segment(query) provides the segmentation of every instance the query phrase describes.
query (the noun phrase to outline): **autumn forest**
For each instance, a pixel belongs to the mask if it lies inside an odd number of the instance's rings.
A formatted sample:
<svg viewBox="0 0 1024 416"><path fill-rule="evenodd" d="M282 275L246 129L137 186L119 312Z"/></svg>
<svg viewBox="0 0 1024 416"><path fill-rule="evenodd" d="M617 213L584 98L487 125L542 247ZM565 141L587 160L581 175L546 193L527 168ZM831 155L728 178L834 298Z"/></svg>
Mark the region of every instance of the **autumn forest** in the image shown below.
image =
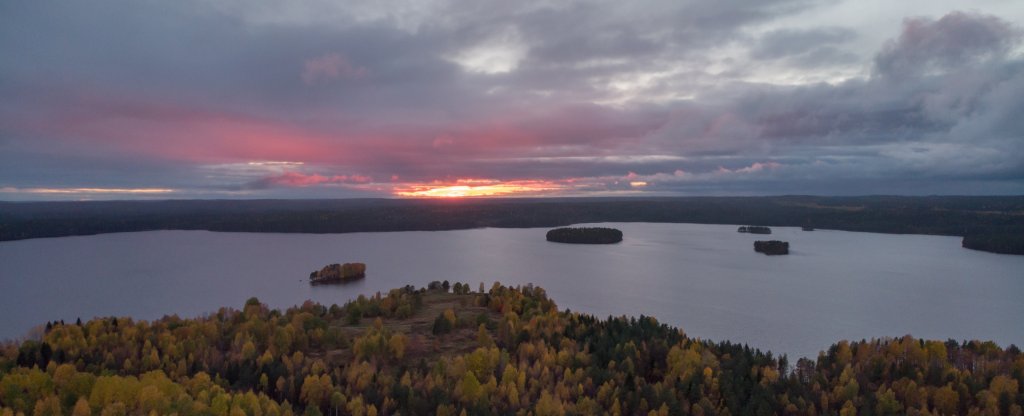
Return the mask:
<svg viewBox="0 0 1024 416"><path fill-rule="evenodd" d="M0 415L114 415L139 414L262 415L363 415L422 414L566 415L575 414L646 415L690 414L701 415L884 415L1021 414L1024 403L1024 356L1015 345L1004 349L990 342L921 340L909 337L837 342L812 359L779 356L733 343L696 339L649 316L599 318L558 308L542 288L531 286L477 288L445 281L420 289L407 287L337 305L306 304L283 311L270 309L252 298L239 310L227 308L193 320L170 316L152 322L113 317L77 322L47 322L40 339L4 344L0 353Z"/></svg>

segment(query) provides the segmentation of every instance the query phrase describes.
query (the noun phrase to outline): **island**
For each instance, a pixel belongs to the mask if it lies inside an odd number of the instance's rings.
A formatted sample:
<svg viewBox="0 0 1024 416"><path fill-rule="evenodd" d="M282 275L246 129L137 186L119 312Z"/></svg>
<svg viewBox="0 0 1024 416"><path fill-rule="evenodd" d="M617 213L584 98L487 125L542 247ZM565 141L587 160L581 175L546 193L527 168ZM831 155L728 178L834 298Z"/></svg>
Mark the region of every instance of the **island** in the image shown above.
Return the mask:
<svg viewBox="0 0 1024 416"><path fill-rule="evenodd" d="M360 279L365 277L366 264L362 263L350 263L338 264L336 263L325 266L321 270L312 272L309 277L310 283L314 285L329 283L342 283Z"/></svg>
<svg viewBox="0 0 1024 416"><path fill-rule="evenodd" d="M815 228L808 226L803 226L801 227L802 231L815 231Z"/></svg>
<svg viewBox="0 0 1024 416"><path fill-rule="evenodd" d="M575 244L614 244L622 241L623 237L623 233L617 229L601 227L566 227L549 230L546 235L547 241L553 242Z"/></svg>
<svg viewBox="0 0 1024 416"><path fill-rule="evenodd" d="M772 240L768 241L754 241L754 251L768 255L785 255L789 254L789 243L787 242L776 240Z"/></svg>
<svg viewBox="0 0 1024 416"><path fill-rule="evenodd" d="M769 227L761 226L740 226L737 231L741 233L762 234L771 234L771 230Z"/></svg>

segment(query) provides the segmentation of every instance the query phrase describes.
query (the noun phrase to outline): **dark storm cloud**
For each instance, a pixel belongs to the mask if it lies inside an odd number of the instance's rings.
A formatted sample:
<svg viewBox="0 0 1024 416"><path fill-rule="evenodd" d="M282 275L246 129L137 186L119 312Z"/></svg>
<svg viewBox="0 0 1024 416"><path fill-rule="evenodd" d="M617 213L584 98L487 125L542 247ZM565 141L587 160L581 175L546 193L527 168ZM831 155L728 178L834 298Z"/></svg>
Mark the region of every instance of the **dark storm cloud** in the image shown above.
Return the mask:
<svg viewBox="0 0 1024 416"><path fill-rule="evenodd" d="M1024 192L1024 107L1024 66L1019 23L988 14L955 12L935 17L908 17L885 44L863 46L864 30L855 26L779 26L778 20L831 7L833 3L779 0L766 2L532 2L294 3L268 4L185 2L14 3L1 6L0 39L0 96L0 198L24 198L29 191L66 187L175 189L175 196L327 196L388 195L400 184L454 181L460 178L554 181L587 190L623 191L632 182L648 182L640 192L682 193L844 192L842 186L862 192L942 192L943 182L950 191Z"/></svg>
<svg viewBox="0 0 1024 416"><path fill-rule="evenodd" d="M923 18L907 19L904 23L903 31L898 38L889 41L875 59L875 69L879 75L913 75L935 71L943 71L973 65L979 61L1000 59L1014 46L1020 41L1021 31L997 17L963 12L953 12L935 21Z"/></svg>
<svg viewBox="0 0 1024 416"><path fill-rule="evenodd" d="M748 3L736 2L678 2L658 3L644 2L610 3L606 2L576 3L559 10L528 13L521 22L524 29L538 45L530 54L540 66L567 62L576 63L594 60L622 58L643 59L657 59L663 55L692 52L737 37L736 29L745 25L765 20L809 6L809 2L802 1L781 0Z"/></svg>

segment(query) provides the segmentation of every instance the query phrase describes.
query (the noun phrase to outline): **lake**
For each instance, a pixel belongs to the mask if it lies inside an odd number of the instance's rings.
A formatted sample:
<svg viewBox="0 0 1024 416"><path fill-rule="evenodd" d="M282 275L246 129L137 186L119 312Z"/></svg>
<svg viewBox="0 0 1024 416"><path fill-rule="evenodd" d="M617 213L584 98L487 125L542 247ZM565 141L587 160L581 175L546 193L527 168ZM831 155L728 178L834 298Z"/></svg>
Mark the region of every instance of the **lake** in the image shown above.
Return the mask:
<svg viewBox="0 0 1024 416"><path fill-rule="evenodd" d="M159 231L0 242L0 338L21 337L32 327L46 321L110 315L152 319L171 313L189 317L215 311L223 305L238 308L252 295L273 307L284 308L310 299L327 304L410 284L422 286L433 280L463 281L476 290L480 283L535 284L545 288L560 307L605 316L645 314L684 329L690 336L738 342L792 356L813 356L838 340L911 335L932 339L991 339L1003 346L1024 344L1024 256L1002 255L962 249L958 237L895 235L774 227L771 237L737 233L737 226L688 224L608 223L624 232L624 242L613 245L568 245L544 241L546 229L482 229L453 231L332 234L278 234ZM367 278L354 283L311 287L306 280L310 272L330 263L355 261L368 264ZM752 251L753 240L769 238L790 241L791 255L770 257Z"/></svg>

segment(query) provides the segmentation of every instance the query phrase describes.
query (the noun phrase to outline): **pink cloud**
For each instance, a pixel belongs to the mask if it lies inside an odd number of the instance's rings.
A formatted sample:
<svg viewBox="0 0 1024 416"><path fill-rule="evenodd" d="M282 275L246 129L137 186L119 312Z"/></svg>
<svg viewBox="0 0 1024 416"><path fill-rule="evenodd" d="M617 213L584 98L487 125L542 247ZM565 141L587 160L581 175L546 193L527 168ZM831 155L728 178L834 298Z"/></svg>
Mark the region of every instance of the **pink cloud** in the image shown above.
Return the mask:
<svg viewBox="0 0 1024 416"><path fill-rule="evenodd" d="M259 181L258 184L264 187L276 186L291 187L304 187L329 184L363 184L371 182L372 178L361 175L339 175L325 176L317 174L306 174L295 172L287 172L282 174L265 178Z"/></svg>
<svg viewBox="0 0 1024 416"><path fill-rule="evenodd" d="M489 177L510 181L534 175L558 181L565 173L511 171L499 161L535 157L603 155L625 146L639 147L637 138L661 124L658 117L638 117L592 106L581 106L547 112L540 109L512 109L497 116L448 120L438 123L379 123L373 120L359 123L333 120L319 124L223 109L185 104L156 97L126 95L83 88L64 95L46 109L12 123L12 129L37 135L40 148L57 146L74 154L132 157L206 165L282 160L303 162L307 168L248 176L241 185L255 188L369 184L371 178L358 175L331 175L323 172L360 172L381 180L426 182L461 177Z"/></svg>
<svg viewBox="0 0 1024 416"><path fill-rule="evenodd" d="M82 155L125 155L204 163L224 163L255 160L335 161L354 157L347 139L352 136L314 130L288 121L157 100L150 97L132 97L82 88L64 95L59 102L47 103L49 108L12 122L10 126L14 130L39 136L39 140L31 144L41 148L57 146L66 151Z"/></svg>
<svg viewBox="0 0 1024 416"><path fill-rule="evenodd" d="M308 85L314 85L318 83L325 82L335 79L342 78L354 79L364 77L367 73L366 68L353 65L344 57L337 53L329 53L318 57L310 59L305 62L303 71L301 77L304 83Z"/></svg>
<svg viewBox="0 0 1024 416"><path fill-rule="evenodd" d="M432 145L435 148L440 148L454 144L454 139L449 135L442 135L437 137L433 140Z"/></svg>
<svg viewBox="0 0 1024 416"><path fill-rule="evenodd" d="M459 158L474 157L507 157L558 156L548 152L566 152L576 155L589 155L589 152L602 153L628 146L640 146L649 134L664 125L666 120L659 115L652 116L589 105L573 105L564 107L514 108L497 115L443 124L408 128L397 134L410 137L430 134L429 139L417 137L412 141L423 143L423 151L431 152L437 157Z"/></svg>
<svg viewBox="0 0 1024 416"><path fill-rule="evenodd" d="M778 168L782 166L782 165L776 162L756 162L749 166L734 170L733 172L742 173L748 173L759 172L765 170L770 170Z"/></svg>

